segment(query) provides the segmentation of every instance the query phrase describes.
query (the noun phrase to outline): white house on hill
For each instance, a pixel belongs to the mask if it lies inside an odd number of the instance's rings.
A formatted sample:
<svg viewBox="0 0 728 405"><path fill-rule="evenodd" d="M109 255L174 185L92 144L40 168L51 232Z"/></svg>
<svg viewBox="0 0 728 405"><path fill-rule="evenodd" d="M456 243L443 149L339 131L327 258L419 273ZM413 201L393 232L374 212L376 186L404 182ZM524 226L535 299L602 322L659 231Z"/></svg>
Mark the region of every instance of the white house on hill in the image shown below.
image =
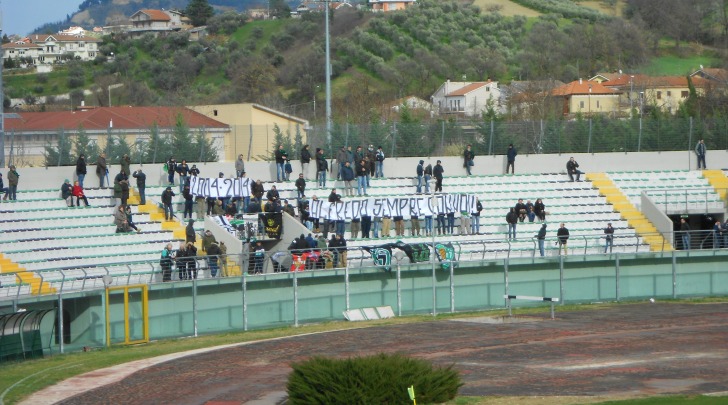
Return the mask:
<svg viewBox="0 0 728 405"><path fill-rule="evenodd" d="M433 108L441 114L458 114L470 117L475 116L479 116L491 106L498 112L501 112L501 96L498 82L493 81L479 82L453 82L448 80L439 87L435 93L431 96Z"/></svg>

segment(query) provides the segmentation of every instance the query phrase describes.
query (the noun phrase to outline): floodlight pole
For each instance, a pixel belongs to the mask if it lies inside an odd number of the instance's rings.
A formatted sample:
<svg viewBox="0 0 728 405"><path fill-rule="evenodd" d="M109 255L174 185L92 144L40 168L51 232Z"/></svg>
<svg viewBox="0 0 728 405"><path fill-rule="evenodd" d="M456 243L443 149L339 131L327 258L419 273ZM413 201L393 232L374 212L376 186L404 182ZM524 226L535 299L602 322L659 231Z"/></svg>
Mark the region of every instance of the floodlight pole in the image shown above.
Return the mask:
<svg viewBox="0 0 728 405"><path fill-rule="evenodd" d="M0 168L5 168L5 125L4 102L3 80L2 76L2 72L4 61L4 51L0 46L0 104L0 126ZM0 37L2 37L2 18L1 1L0 4Z"/></svg>
<svg viewBox="0 0 728 405"><path fill-rule="evenodd" d="M324 0L325 8L325 60L326 66L325 70L326 78L326 138L327 144L331 149L332 135L331 133L332 129L331 93L331 71L330 48L329 16L330 9L329 8L329 0Z"/></svg>

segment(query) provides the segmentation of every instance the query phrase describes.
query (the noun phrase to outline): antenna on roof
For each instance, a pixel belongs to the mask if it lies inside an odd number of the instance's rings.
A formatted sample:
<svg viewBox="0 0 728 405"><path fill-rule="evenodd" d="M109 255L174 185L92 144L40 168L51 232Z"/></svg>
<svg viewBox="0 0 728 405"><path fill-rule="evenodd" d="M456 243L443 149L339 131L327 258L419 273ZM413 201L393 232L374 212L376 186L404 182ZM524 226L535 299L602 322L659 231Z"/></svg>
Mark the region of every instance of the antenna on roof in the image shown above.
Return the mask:
<svg viewBox="0 0 728 405"><path fill-rule="evenodd" d="M701 71L702 70L704 69L704 68L702 64L700 66Z"/></svg>

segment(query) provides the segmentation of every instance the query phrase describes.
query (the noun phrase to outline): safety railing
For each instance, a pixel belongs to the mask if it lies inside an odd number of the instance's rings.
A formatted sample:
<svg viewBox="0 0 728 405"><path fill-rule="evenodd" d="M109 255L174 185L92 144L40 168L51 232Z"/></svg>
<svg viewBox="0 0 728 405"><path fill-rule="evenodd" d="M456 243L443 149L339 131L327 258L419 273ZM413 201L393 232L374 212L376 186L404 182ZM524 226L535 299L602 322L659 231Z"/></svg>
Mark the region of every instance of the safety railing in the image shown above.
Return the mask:
<svg viewBox="0 0 728 405"><path fill-rule="evenodd" d="M713 188L690 188L688 189L675 189L649 190L644 192L661 210L667 214L686 213L693 211L698 211L706 213L719 211L720 212L724 211L726 202L720 196L725 194L726 190L717 190Z"/></svg>
<svg viewBox="0 0 728 405"><path fill-rule="evenodd" d="M171 259L167 274L159 260L122 263L103 263L86 267L45 269L25 272L35 274L41 282L37 290L23 282L16 272L16 284L4 284L0 286L0 300L12 299L31 294L31 291L52 291L56 294L74 291L84 291L102 288L109 286L185 281L200 278L240 277L242 271L249 275L285 273L295 270L310 271L343 268L380 268L413 262L407 254L396 255L397 251L404 251L395 244L372 240L372 244L331 248L310 248L299 250L268 252L257 252L253 249L240 255L212 256L201 256ZM564 250L559 237L550 236L543 239L544 257L566 254L570 256L583 256L611 254L664 254L670 245L679 250L697 250L728 249L728 232L709 231L676 232L667 234L613 235L610 242L604 234L570 235ZM437 244L451 244L455 253L455 261L463 263L516 258L528 258L536 260L541 257L540 242L535 236L518 239L489 238L477 240L469 239L442 242L436 240L406 245L418 245L426 249L427 264L439 260L433 253ZM390 249L390 262L375 262L371 250L386 244ZM646 244L646 238L663 236L660 246ZM217 257L217 263L212 262L210 257ZM231 271L234 266L241 271Z"/></svg>

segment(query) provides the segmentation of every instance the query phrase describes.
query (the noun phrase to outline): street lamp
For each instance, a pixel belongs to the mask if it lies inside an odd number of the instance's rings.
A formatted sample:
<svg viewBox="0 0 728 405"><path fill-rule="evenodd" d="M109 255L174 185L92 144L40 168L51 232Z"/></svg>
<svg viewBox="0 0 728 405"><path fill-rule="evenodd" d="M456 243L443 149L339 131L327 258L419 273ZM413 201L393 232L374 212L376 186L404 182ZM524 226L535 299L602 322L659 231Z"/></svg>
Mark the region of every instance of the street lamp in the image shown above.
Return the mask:
<svg viewBox="0 0 728 405"><path fill-rule="evenodd" d="M633 114L633 89L634 75L630 75L630 91L629 95L630 107L630 118L632 118Z"/></svg>

